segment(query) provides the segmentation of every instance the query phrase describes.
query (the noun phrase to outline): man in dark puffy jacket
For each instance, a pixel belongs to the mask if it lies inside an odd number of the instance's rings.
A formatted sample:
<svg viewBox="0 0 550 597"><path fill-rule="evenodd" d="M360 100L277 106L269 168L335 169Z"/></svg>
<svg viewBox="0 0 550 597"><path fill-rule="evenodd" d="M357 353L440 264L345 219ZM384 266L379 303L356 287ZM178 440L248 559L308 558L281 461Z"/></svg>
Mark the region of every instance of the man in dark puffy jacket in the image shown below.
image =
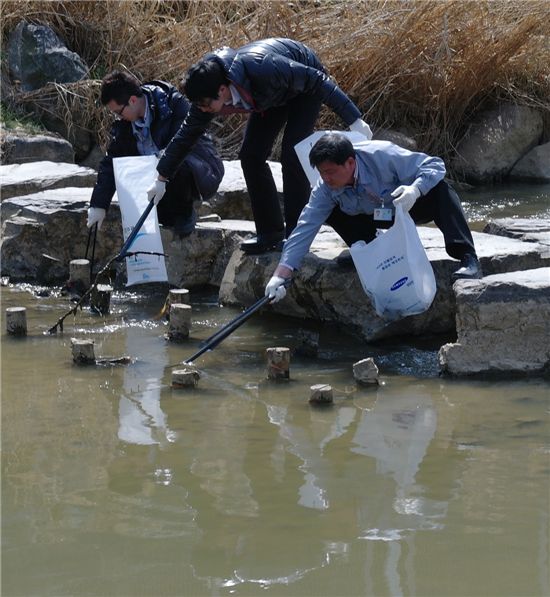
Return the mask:
<svg viewBox="0 0 550 597"><path fill-rule="evenodd" d="M169 145L158 165L159 179L148 189L148 196L156 200L163 195L166 180L171 180L179 165L217 114L244 112L249 114L244 140L239 155L250 198L257 234L257 238L244 242L241 246L244 251L251 254L280 248L284 238L289 236L296 225L298 217L309 196L310 186L293 147L312 133L322 104L328 105L352 130L361 132L370 139L372 134L356 106L332 80L314 52L302 43L287 39L272 38L251 43L237 49L224 48L208 54L189 69L183 83L185 93L192 103L189 113L182 126ZM272 174L267 161L277 136L284 126L281 157L284 198L284 221L282 215Z"/></svg>
<svg viewBox="0 0 550 597"><path fill-rule="evenodd" d="M115 191L113 159L118 157L159 154L168 144L181 125L189 111L189 103L170 83L155 81L143 84L131 74L114 70L102 80L101 101L117 118L111 132L111 141L106 154L100 163L97 181L92 194L87 222L88 228L97 222L100 227ZM189 235L194 230L196 219L192 201L201 197L207 199L216 192L224 173L223 164L210 138L201 134L193 149L174 172L163 199L157 206L158 223L173 227L175 232L182 237Z"/></svg>

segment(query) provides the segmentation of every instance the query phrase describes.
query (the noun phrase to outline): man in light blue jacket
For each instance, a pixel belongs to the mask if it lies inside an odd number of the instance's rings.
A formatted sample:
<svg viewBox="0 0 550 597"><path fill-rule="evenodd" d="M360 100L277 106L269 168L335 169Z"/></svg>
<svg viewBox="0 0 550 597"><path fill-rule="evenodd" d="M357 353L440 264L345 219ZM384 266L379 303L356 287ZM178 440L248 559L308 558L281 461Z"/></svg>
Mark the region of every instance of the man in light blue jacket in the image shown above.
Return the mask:
<svg viewBox="0 0 550 597"><path fill-rule="evenodd" d="M454 278L480 278L482 274L471 234L457 194L444 180L446 170L442 159L417 152L411 152L387 141L366 141L353 145L345 135L330 132L322 136L314 145L309 155L310 165L318 169L321 179L312 190L309 201L301 213L296 228L285 243L280 262L266 288L266 293L277 301L285 296L286 290L282 284L300 265L321 226L326 222L341 236L348 246L359 240L370 242L375 238L377 229L392 226L396 206L400 203L418 225L433 221L443 234L447 253L460 261L460 268L453 274Z"/></svg>

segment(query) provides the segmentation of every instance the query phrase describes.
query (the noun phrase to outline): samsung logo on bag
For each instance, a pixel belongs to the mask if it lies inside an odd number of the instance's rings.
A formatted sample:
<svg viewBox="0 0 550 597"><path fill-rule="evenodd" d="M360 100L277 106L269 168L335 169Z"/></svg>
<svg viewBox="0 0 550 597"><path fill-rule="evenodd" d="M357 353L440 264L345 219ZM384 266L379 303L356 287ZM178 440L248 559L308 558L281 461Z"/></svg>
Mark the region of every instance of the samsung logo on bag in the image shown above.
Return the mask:
<svg viewBox="0 0 550 597"><path fill-rule="evenodd" d="M398 289L404 285L407 282L408 278L409 277L403 277L397 281L391 286L390 291L394 291Z"/></svg>

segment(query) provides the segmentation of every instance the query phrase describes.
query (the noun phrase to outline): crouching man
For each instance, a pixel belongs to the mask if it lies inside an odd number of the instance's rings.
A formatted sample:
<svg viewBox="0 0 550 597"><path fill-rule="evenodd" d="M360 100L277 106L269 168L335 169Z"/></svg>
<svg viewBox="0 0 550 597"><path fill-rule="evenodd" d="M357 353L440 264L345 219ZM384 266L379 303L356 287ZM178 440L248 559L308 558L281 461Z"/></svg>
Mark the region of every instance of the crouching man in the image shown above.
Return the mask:
<svg viewBox="0 0 550 597"><path fill-rule="evenodd" d="M92 193L87 222L88 228L96 223L100 228L115 191L115 183L112 158L145 155L159 155L167 146L182 124L189 110L189 102L171 84L161 81L154 81L143 84L131 74L114 70L103 79L101 89L101 101L115 117L108 149L99 166L97 181ZM217 190L224 173L223 163L211 139L205 134L201 134L192 150L182 162L169 181L162 183L165 189L161 202L155 201L159 223L164 226L173 228L175 233L183 238L193 232L197 218L193 206L194 200L210 198Z"/></svg>
<svg viewBox="0 0 550 597"><path fill-rule="evenodd" d="M443 179L446 171L442 159L417 152L412 152L386 141L366 141L353 145L345 135L327 132L314 144L309 155L310 164L318 170L321 178L312 191L308 202L301 213L296 227L285 244L279 264L265 289L265 294L276 301L285 297L286 289L282 284L299 267L321 226L325 223L332 226L349 247L358 240L373 241L378 228L389 228L393 222L396 206L400 204L409 213L416 224L424 224L433 221L443 234L447 253L460 261L460 267L453 274L454 278L481 278L482 274L471 234L457 194Z"/></svg>

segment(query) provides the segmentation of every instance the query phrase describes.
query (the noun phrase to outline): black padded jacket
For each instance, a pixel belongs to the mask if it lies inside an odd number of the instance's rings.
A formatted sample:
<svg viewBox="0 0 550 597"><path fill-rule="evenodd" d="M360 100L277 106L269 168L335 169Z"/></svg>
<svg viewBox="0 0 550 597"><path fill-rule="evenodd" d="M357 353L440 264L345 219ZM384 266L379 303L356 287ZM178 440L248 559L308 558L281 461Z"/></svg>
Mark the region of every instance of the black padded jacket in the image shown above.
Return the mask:
<svg viewBox="0 0 550 597"><path fill-rule="evenodd" d="M153 81L142 85L142 90L146 94L152 114L151 137L159 150L165 149L182 124L189 111L190 102L172 85L162 81ZM99 166L97 180L91 196L90 206L108 209L116 188L113 167L113 158L140 155L130 121L119 120L114 123L111 132L111 140L107 151ZM202 133L184 161L190 166L198 191L203 199L209 198L216 192L224 174L223 164L210 137Z"/></svg>
<svg viewBox="0 0 550 597"><path fill-rule="evenodd" d="M298 95L309 94L319 97L323 103L332 109L348 126L362 116L360 111L350 99L327 74L325 68L311 49L299 42L283 38L270 38L248 44L236 50L229 48L222 48L204 56L218 61L224 69L228 79L252 105L253 111L262 112L270 108L284 105ZM181 127L167 148L157 167L158 173L169 178L206 129L216 114L202 112L196 105L192 104L189 113Z"/></svg>

